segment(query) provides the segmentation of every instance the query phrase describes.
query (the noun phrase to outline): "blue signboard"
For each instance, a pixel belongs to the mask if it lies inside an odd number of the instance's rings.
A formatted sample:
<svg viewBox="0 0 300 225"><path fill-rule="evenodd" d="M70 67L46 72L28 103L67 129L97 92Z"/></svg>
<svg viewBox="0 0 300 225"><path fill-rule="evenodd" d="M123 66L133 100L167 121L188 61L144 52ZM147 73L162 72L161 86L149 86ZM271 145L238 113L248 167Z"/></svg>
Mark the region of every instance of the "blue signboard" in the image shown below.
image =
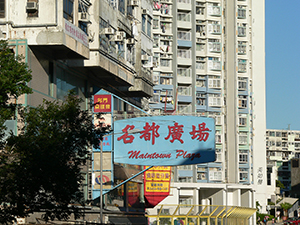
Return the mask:
<svg viewBox="0 0 300 225"><path fill-rule="evenodd" d="M114 121L114 162L119 163L151 166L170 166L196 164L215 161L215 124L213 118L189 116L156 116L152 117L143 117Z"/></svg>

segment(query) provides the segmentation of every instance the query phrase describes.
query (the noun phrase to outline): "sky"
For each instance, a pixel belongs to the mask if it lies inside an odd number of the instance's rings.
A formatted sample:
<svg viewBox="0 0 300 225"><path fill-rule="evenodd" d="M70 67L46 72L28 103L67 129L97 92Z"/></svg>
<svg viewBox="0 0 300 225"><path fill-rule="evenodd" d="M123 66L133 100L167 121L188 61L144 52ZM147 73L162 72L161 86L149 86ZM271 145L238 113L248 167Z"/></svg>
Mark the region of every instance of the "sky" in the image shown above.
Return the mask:
<svg viewBox="0 0 300 225"><path fill-rule="evenodd" d="M290 130L300 130L300 18L299 14L300 4L300 0L265 0L265 24L266 78L266 113L267 129L287 129L290 124Z"/></svg>

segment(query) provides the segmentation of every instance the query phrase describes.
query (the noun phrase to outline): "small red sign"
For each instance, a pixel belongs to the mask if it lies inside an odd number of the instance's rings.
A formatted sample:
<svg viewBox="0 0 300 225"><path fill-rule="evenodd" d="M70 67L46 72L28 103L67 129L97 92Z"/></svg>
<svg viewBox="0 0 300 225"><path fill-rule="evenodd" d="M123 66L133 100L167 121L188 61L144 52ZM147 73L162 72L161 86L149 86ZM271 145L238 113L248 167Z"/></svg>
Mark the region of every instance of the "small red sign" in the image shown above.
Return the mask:
<svg viewBox="0 0 300 225"><path fill-rule="evenodd" d="M100 112L111 112L112 109L111 104L111 95L94 95L94 111L95 113Z"/></svg>

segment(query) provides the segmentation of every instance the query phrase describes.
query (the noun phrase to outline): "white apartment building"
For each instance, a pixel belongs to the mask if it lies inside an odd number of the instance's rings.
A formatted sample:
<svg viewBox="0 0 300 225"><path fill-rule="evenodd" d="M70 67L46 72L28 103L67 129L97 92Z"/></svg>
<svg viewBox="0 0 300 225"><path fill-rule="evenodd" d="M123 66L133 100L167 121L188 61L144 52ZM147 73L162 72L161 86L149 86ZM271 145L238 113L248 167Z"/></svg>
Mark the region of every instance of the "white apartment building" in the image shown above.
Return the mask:
<svg viewBox="0 0 300 225"><path fill-rule="evenodd" d="M266 212L267 199L271 197L267 189L265 137L266 126L265 93L265 5L263 0L175 0L155 0L153 7L153 70L154 94L150 103L153 114L168 113L188 114L213 117L216 122L216 148L217 160L213 163L203 164L195 166L179 166L174 172L171 195L160 204L174 203L235 205L240 206L255 207L257 200L261 206L261 211ZM155 209L148 211L155 214Z"/></svg>
<svg viewBox="0 0 300 225"><path fill-rule="evenodd" d="M286 187L283 189L281 189L281 194L287 197L290 195L291 187L291 158L300 158L300 131L286 129L286 130L271 129L267 129L266 134L267 165L270 172L270 174L274 173L274 179L279 181Z"/></svg>

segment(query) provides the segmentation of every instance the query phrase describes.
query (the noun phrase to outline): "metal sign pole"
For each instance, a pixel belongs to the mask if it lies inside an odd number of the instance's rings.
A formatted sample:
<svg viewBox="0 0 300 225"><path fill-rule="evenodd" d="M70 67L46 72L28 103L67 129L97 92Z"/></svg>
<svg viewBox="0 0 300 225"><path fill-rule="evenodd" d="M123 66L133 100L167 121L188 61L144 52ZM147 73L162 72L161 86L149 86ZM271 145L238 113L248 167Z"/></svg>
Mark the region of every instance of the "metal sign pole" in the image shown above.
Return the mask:
<svg viewBox="0 0 300 225"><path fill-rule="evenodd" d="M103 224L103 194L102 196L103 192L103 140L101 140L100 151L100 224Z"/></svg>

